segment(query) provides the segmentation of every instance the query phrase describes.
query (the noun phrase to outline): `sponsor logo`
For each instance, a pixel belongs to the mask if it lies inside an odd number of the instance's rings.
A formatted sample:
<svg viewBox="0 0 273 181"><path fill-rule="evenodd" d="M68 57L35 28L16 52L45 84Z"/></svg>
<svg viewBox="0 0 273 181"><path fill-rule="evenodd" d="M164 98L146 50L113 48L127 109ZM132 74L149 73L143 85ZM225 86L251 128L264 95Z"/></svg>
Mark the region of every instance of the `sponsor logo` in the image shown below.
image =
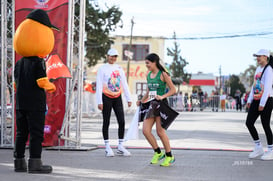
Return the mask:
<svg viewBox="0 0 273 181"><path fill-rule="evenodd" d="M48 8L47 2L48 4L49 0L36 0L34 1L38 4L34 6L36 7L34 8Z"/></svg>
<svg viewBox="0 0 273 181"><path fill-rule="evenodd" d="M49 125L45 125L44 128L44 133L50 133L51 131L51 126Z"/></svg>
<svg viewBox="0 0 273 181"><path fill-rule="evenodd" d="M54 63L48 67L46 71L47 73L53 69L61 68L61 67L65 65L59 62L58 63Z"/></svg>
<svg viewBox="0 0 273 181"><path fill-rule="evenodd" d="M165 114L161 112L160 113L160 117L164 119L165 120L169 119L167 118L169 117Z"/></svg>

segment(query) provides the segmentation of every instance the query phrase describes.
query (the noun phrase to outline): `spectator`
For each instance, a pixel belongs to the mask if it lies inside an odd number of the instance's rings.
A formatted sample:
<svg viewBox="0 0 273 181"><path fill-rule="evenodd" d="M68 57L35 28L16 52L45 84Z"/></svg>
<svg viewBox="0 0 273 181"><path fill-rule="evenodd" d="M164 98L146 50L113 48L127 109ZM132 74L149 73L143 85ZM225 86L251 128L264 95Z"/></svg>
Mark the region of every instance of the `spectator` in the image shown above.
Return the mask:
<svg viewBox="0 0 273 181"><path fill-rule="evenodd" d="M130 107L132 103L130 94L124 71L120 66L115 63L117 59L118 53L116 49L110 49L107 53L107 57L108 63L101 66L97 73L96 90L96 96L98 105L98 109L102 111L103 117L103 124L102 129L103 137L105 145L105 152L107 157L111 157L114 156L114 152L113 152L109 142L109 129L111 113L112 109L113 109L117 118L118 124L118 145L117 154L125 156L130 156L131 154L123 145L124 139L124 135L125 125L123 105L121 95L123 90L128 103L128 107Z"/></svg>
<svg viewBox="0 0 273 181"><path fill-rule="evenodd" d="M226 102L226 95L224 91L220 97L221 111L224 112L225 112L226 104L225 106Z"/></svg>
<svg viewBox="0 0 273 181"><path fill-rule="evenodd" d="M241 95L241 92L238 88L238 90L236 90L236 92L234 96L234 97L236 101L236 108L237 112L238 110L242 111Z"/></svg>
<svg viewBox="0 0 273 181"><path fill-rule="evenodd" d="M200 105L200 111L203 111L203 106L204 94L201 88L199 88L198 94Z"/></svg>

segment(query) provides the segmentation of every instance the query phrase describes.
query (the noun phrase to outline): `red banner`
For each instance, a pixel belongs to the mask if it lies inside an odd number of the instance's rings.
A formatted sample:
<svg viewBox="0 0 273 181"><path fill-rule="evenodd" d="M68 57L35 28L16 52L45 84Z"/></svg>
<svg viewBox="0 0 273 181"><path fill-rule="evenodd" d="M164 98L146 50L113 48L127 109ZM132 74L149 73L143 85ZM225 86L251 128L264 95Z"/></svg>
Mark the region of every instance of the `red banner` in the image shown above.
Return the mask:
<svg viewBox="0 0 273 181"><path fill-rule="evenodd" d="M69 70L65 64L64 66L64 64L60 58L56 53L55 55L51 55L46 62L46 71L48 79L52 82L58 79L63 78L72 78L71 74L70 74Z"/></svg>
<svg viewBox="0 0 273 181"><path fill-rule="evenodd" d="M48 13L51 23L56 26L61 30L59 31L54 31L55 39L55 45L53 51L50 53L59 55L60 60L66 65L67 53L67 42L68 20L68 0L15 0L15 27L17 28L18 26L26 17L33 9L43 9ZM58 135L60 130L62 126L65 110L65 99L66 83L66 79L61 78L54 81L56 88L56 92L51 94L47 94L47 100L48 112L47 112L44 132L44 139L43 146L54 146L58 145ZM16 55L16 61L21 58L17 53Z"/></svg>

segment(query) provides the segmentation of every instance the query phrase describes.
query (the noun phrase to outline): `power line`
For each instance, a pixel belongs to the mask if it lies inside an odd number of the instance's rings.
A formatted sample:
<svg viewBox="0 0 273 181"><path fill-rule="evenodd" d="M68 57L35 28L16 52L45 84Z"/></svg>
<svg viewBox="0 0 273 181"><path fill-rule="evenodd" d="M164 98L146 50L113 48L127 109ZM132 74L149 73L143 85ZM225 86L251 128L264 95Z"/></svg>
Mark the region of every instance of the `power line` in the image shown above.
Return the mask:
<svg viewBox="0 0 273 181"><path fill-rule="evenodd" d="M259 36L272 35L273 33L273 32L263 32L259 33L253 33L241 34L227 35L211 36L206 36L192 37L188 37L172 38L174 37L170 38L166 38L164 39L171 40L175 39L178 40L197 40L214 39L219 39L230 38L247 37L252 37Z"/></svg>

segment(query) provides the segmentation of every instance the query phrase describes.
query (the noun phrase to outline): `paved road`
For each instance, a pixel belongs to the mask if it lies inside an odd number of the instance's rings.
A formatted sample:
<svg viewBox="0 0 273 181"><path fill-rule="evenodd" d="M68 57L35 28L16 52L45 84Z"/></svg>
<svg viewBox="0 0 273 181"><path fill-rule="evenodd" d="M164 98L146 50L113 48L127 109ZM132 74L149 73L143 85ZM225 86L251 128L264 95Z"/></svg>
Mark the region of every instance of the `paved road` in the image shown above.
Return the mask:
<svg viewBox="0 0 273 181"><path fill-rule="evenodd" d="M94 148L87 151L73 151L43 150L43 157L44 163L48 163L52 165L54 170L52 174L44 175L36 175L24 173L16 173L13 171L12 154L12 150L8 149L0 149L0 180L18 181L43 180L55 180L66 181L77 180L88 181L92 180L105 181L111 180L115 181L119 180L134 181L155 181L159 180L180 181L250 181L254 180L271 181L273 176L273 161L249 160L247 157L252 146L251 140L244 124L246 114L234 112L217 113L211 112L183 112L169 129L168 132L176 159L175 165L167 168L163 168L158 165L150 165L149 162L153 153L149 146L141 134L139 140L131 140L125 143L133 155L130 157L126 157L116 156L112 158L106 158L104 155L103 143L101 135L101 118L87 119L86 117L83 122L82 139L83 146L88 146L88 148ZM113 120L110 129L111 142L114 147L117 142L117 125ZM259 119L257 125L262 141L265 145L265 137ZM126 119L127 121L126 126L127 128L133 115L127 115Z"/></svg>
<svg viewBox="0 0 273 181"><path fill-rule="evenodd" d="M247 129L245 125L246 113L236 112L182 112L170 127L167 132L171 142L171 146L175 148L216 149L248 150L252 150L251 140ZM92 119L83 119L82 140L82 144L87 144L104 145L101 132L102 118L94 118ZM139 125L139 140L129 140L126 144L127 146L136 147L150 147L141 132L142 124ZM113 146L117 144L117 124L115 118L113 118L110 125L110 142ZM265 138L259 119L257 125L258 130L261 134L261 140L265 143ZM128 128L133 117L133 114L127 114L126 119L126 128ZM153 130L154 134L155 130Z"/></svg>

